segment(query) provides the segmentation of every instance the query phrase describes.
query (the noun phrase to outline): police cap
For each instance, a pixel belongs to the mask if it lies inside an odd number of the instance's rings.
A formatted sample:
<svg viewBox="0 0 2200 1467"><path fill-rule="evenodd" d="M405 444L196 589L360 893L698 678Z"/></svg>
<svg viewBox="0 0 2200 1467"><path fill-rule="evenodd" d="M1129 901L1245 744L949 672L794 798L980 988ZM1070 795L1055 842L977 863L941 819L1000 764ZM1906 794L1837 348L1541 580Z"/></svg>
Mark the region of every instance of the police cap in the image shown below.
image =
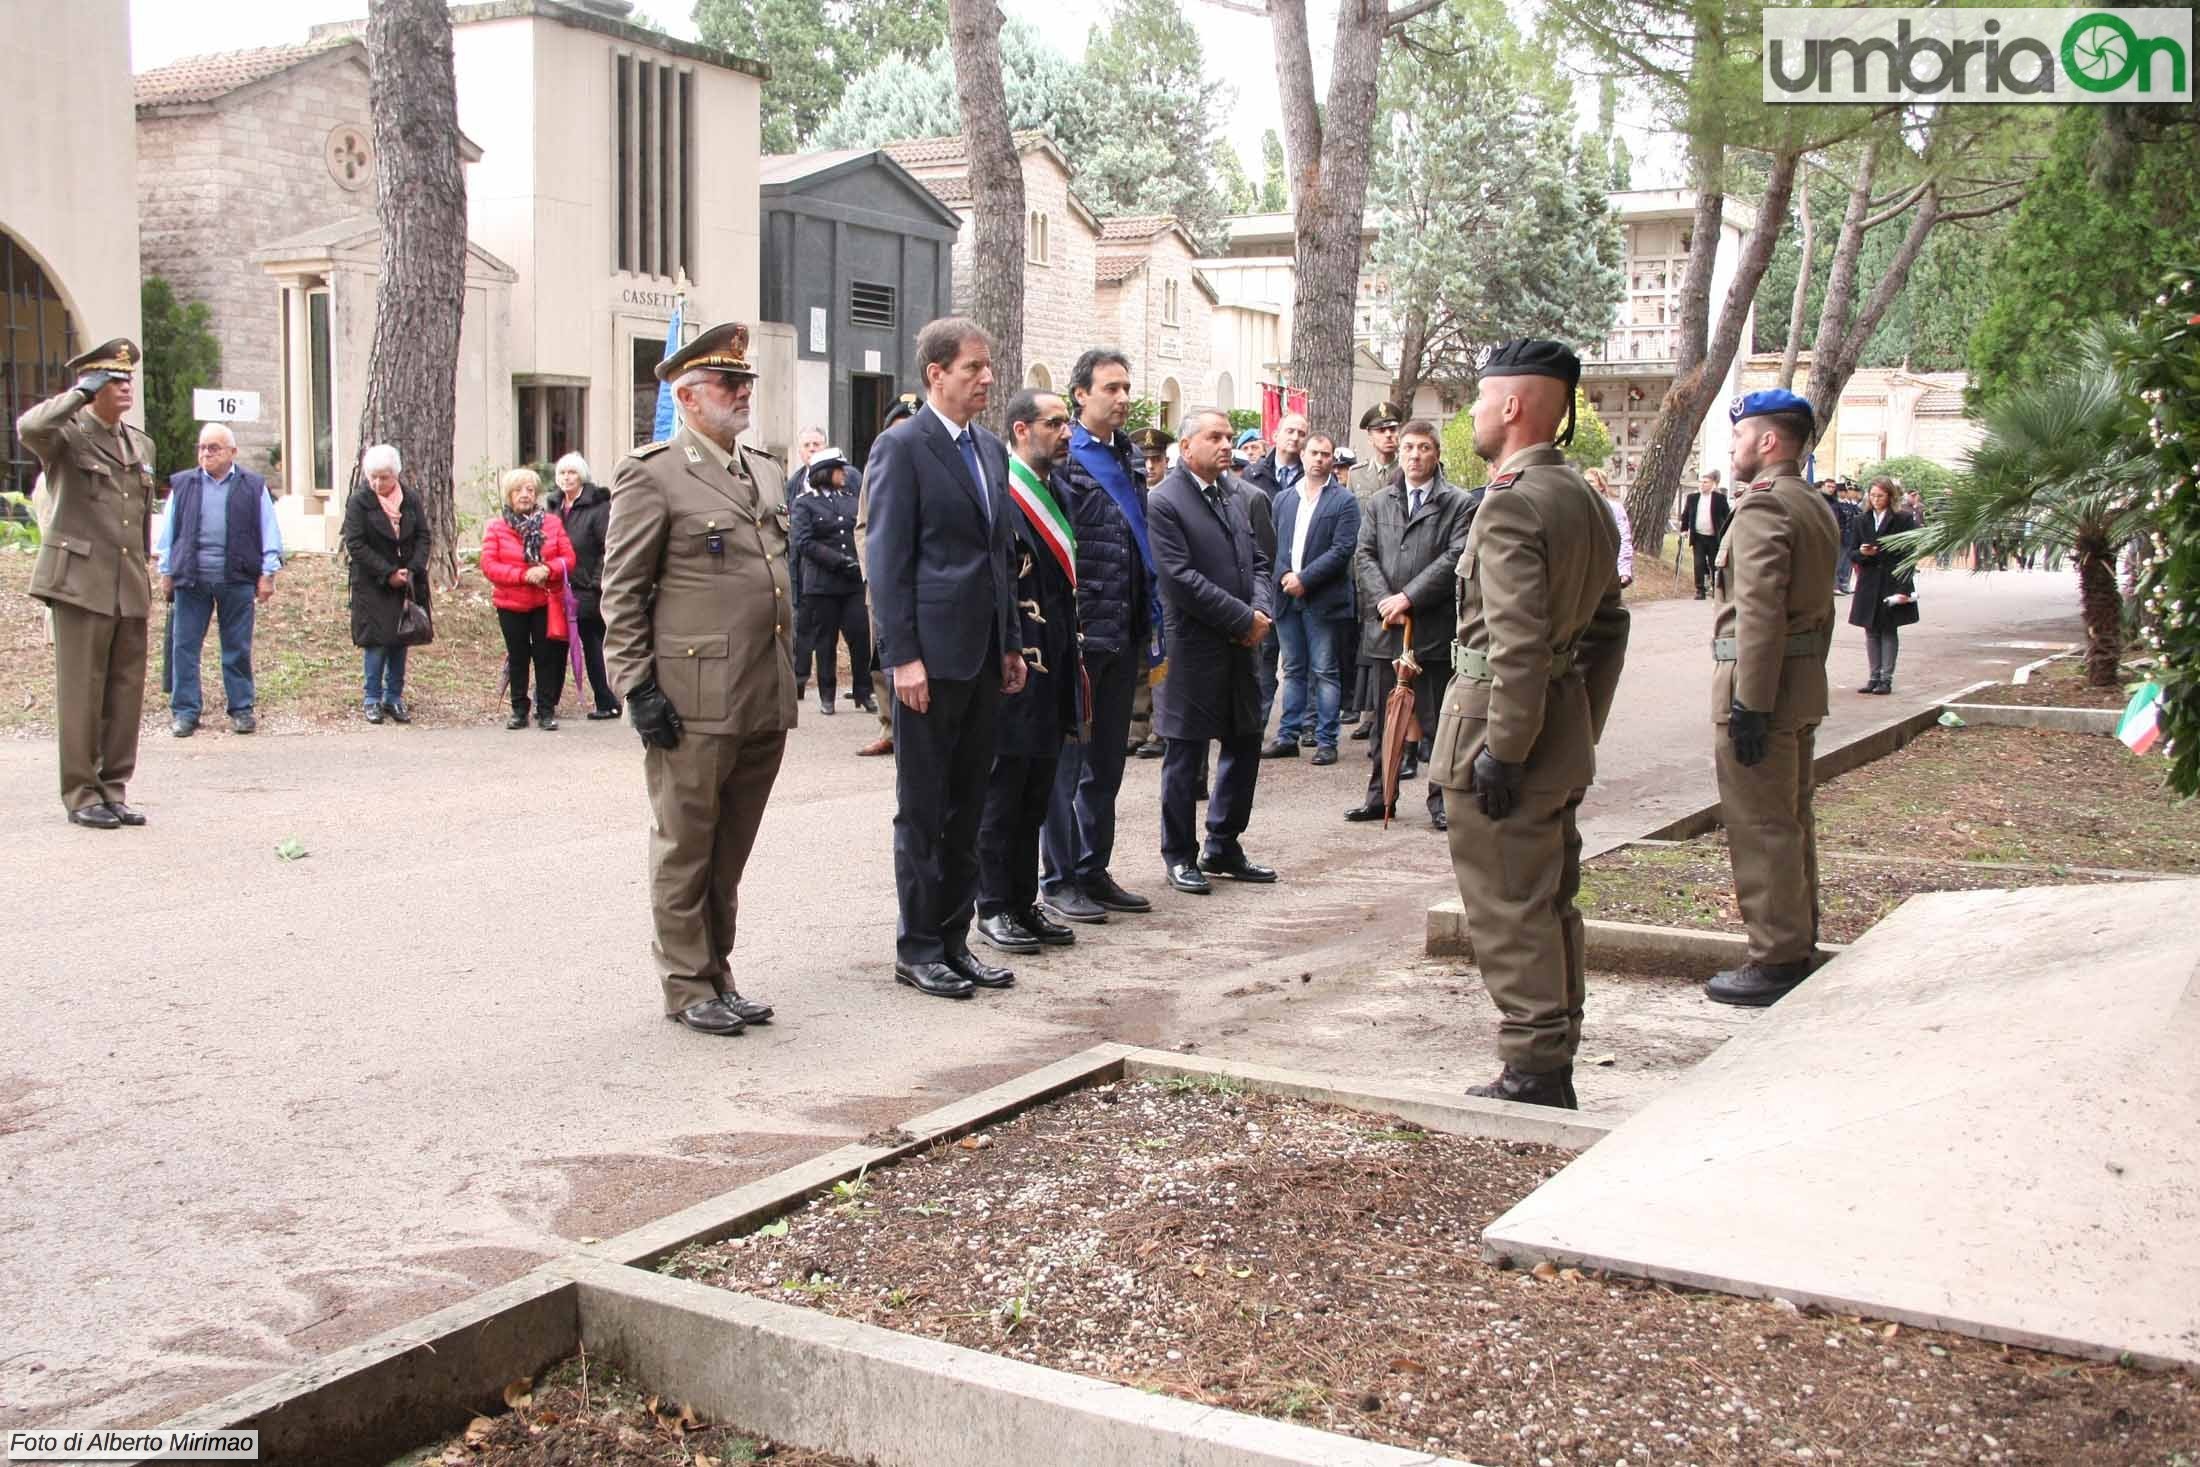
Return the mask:
<svg viewBox="0 0 2200 1467"><path fill-rule="evenodd" d="M916 392L903 392L897 396L886 412L883 426L890 427L903 420L911 417L924 406L924 399Z"/></svg>

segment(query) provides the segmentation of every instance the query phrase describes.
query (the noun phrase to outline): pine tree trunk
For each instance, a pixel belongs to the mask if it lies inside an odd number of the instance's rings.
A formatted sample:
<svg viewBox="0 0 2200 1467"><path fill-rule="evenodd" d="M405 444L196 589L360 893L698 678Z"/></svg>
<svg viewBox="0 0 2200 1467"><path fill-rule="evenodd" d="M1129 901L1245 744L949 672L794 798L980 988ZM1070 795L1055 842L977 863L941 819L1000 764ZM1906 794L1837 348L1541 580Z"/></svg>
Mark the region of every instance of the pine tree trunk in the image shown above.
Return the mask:
<svg viewBox="0 0 2200 1467"><path fill-rule="evenodd" d="M2088 684L2095 687L2113 687L2119 685L2123 626L2123 603L2117 585L2114 549L2103 542L2082 539L2072 550L2079 576L2082 620L2086 635L2085 664Z"/></svg>
<svg viewBox="0 0 2200 1467"><path fill-rule="evenodd" d="M369 0L366 43L382 238L374 333L358 440L361 448L385 441L397 447L403 462L402 479L426 505L431 537L431 575L446 586L455 582L457 539L454 478L456 377L465 292L467 201L458 147L451 28L445 0ZM350 483L364 482L354 464Z"/></svg>
<svg viewBox="0 0 2200 1467"><path fill-rule="evenodd" d="M1412 401L1424 377L1430 332L1426 310L1416 307L1408 311L1402 324L1399 367L1391 389L1391 400L1410 415Z"/></svg>
<svg viewBox="0 0 2200 1467"><path fill-rule="evenodd" d="M1381 50L1391 17L1381 0L1360 0L1340 5L1326 107L1315 105L1305 0L1269 0L1279 71L1287 159L1293 181L1297 252L1289 384L1308 390L1310 420L1320 425L1350 421L1357 296L1363 247L1362 230Z"/></svg>
<svg viewBox="0 0 2200 1467"><path fill-rule="evenodd" d="M1798 275L1791 299L1789 323L1778 382L1780 388L1792 391L1798 362L1808 289L1812 274L1815 238L1810 206L1809 180L1805 174L1797 196L1801 233Z"/></svg>
<svg viewBox="0 0 2200 1467"><path fill-rule="evenodd" d="M979 264L971 284L972 316L992 336L995 385L983 420L997 430L1003 429L1006 404L1023 382L1021 355L1024 331L1025 190L1016 145L1009 126L998 39L1005 22L995 0L949 0L949 32L972 185L973 257Z"/></svg>
<svg viewBox="0 0 2200 1467"><path fill-rule="evenodd" d="M1837 406L1842 392L1857 369L1863 352L1894 299L1902 291L1931 231L1942 217L1937 187L1928 186L1920 197L1901 245L1853 319L1843 319L1830 337L1824 335L1826 324L1822 319L1820 341L1816 346L1808 396L1818 423L1825 424Z"/></svg>

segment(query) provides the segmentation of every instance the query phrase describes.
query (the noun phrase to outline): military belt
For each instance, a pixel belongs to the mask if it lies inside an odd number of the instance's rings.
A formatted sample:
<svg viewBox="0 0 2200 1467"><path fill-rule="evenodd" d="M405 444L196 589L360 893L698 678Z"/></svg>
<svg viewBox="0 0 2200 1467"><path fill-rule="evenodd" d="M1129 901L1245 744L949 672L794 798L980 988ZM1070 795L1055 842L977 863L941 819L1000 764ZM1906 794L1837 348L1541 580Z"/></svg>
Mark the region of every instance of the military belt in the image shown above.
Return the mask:
<svg viewBox="0 0 2200 1467"><path fill-rule="evenodd" d="M1822 630L1792 634L1786 639L1784 657L1789 658L1818 655L1822 648ZM1714 638L1712 652L1714 662L1736 662L1738 658L1737 639L1732 637Z"/></svg>
<svg viewBox="0 0 2200 1467"><path fill-rule="evenodd" d="M1480 650L1467 648L1455 640L1451 646L1453 672L1474 682L1488 683L1494 681L1487 653ZM1562 679L1572 670L1576 652L1569 648L1553 652L1548 677L1552 683Z"/></svg>

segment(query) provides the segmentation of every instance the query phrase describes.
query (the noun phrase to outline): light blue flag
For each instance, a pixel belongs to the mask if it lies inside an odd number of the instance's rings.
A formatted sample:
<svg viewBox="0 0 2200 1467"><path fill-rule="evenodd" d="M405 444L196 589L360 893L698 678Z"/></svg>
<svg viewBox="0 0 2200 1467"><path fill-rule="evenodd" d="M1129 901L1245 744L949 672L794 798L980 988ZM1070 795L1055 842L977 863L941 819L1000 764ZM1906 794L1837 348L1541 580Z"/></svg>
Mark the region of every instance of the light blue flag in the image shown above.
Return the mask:
<svg viewBox="0 0 2200 1467"><path fill-rule="evenodd" d="M675 399L670 381L661 381L657 397L653 433L654 441L665 441L671 437L675 427ZM680 350L682 343L681 339L683 300L676 298L675 307L669 322L662 361L668 360Z"/></svg>

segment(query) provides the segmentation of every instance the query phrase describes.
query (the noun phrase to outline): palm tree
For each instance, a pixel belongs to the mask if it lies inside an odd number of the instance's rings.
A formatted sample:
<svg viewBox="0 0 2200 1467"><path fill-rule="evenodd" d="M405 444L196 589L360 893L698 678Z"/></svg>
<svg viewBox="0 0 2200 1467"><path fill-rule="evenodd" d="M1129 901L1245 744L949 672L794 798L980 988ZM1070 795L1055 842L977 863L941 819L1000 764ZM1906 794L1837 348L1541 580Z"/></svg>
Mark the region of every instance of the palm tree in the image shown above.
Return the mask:
<svg viewBox="0 0 2200 1467"><path fill-rule="evenodd" d="M2123 601L2115 568L2120 548L2148 528L2149 500L2160 474L2148 456L2143 408L2127 377L2113 365L2112 351L2132 328L2095 326L2080 335L2072 362L2046 380L2007 391L1980 412L1984 435L1952 489L1927 501L1924 526L1887 542L1911 565L1982 542L2070 555L2078 570L2089 684L2116 686L2123 645Z"/></svg>

